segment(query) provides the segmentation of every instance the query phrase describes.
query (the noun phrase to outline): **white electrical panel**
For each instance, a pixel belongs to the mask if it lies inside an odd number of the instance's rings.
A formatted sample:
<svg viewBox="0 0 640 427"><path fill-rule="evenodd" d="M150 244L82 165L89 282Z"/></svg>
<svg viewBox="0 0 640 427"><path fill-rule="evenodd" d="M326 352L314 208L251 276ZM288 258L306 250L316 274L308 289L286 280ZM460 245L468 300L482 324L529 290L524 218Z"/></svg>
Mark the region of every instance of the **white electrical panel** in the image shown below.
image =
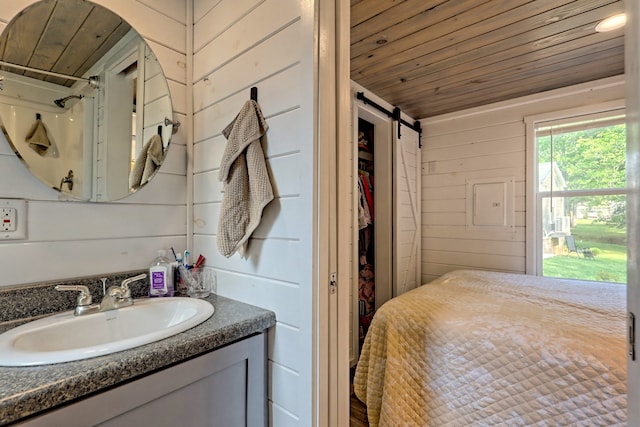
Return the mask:
<svg viewBox="0 0 640 427"><path fill-rule="evenodd" d="M507 217L506 182L495 182L493 183L476 183L473 187L473 199L472 226L496 226L503 227L507 225L506 221Z"/></svg>
<svg viewBox="0 0 640 427"><path fill-rule="evenodd" d="M0 240L22 240L26 239L26 220L27 216L26 207L26 201L19 199L0 199Z"/></svg>
<svg viewBox="0 0 640 427"><path fill-rule="evenodd" d="M477 179L467 181L467 195L466 204L467 228L479 231L491 231L498 232L507 231L511 232L515 231L515 204L514 189L515 177L501 177L499 178Z"/></svg>

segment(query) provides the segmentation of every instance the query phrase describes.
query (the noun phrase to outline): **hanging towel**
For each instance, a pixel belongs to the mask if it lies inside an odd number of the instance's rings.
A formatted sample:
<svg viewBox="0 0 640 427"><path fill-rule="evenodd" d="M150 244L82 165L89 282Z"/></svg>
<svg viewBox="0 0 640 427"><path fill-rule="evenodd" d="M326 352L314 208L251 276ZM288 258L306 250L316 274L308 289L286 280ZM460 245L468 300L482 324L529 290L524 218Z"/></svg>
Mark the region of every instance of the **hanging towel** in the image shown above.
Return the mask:
<svg viewBox="0 0 640 427"><path fill-rule="evenodd" d="M133 169L130 174L129 179L129 185L131 189L137 189L148 181L156 170L162 163L164 158L163 145L161 136L155 133L145 144L135 161Z"/></svg>
<svg viewBox="0 0 640 427"><path fill-rule="evenodd" d="M261 145L261 137L266 133L268 126L256 101L248 100L233 121L223 130L223 134L228 141L220 165L219 180L223 182L223 196L218 226L217 243L219 252L226 257L231 257L237 250L244 257L247 241L260 222L263 209L274 197Z"/></svg>
<svg viewBox="0 0 640 427"><path fill-rule="evenodd" d="M50 141L48 137L46 129L41 119L37 119L33 126L31 130L26 137L26 141L33 150L41 156L44 156L47 151L51 145Z"/></svg>

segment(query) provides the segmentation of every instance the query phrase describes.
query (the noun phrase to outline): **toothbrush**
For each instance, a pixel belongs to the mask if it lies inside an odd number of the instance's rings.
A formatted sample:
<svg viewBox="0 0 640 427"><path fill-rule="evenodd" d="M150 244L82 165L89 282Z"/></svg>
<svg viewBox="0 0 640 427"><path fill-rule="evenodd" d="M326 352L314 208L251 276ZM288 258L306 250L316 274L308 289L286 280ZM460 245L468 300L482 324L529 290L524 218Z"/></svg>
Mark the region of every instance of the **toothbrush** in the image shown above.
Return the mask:
<svg viewBox="0 0 640 427"><path fill-rule="evenodd" d="M203 255L199 255L199 256L195 264L194 263L194 268L199 268L204 263L205 259Z"/></svg>
<svg viewBox="0 0 640 427"><path fill-rule="evenodd" d="M189 261L188 259L190 254L191 253L187 250L184 251L183 260L183 265L187 268L189 268Z"/></svg>

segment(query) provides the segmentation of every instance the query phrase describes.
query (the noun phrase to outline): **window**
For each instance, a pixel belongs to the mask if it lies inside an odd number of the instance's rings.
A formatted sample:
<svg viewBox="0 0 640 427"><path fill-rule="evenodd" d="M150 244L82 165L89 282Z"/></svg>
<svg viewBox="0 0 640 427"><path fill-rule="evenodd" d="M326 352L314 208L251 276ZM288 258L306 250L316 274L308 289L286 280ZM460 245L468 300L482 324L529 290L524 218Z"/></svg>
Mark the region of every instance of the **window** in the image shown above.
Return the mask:
<svg viewBox="0 0 640 427"><path fill-rule="evenodd" d="M535 218L536 242L535 246L536 274L545 276L626 283L626 140L625 117L622 109L561 119L537 121L533 123L535 153L534 168Z"/></svg>

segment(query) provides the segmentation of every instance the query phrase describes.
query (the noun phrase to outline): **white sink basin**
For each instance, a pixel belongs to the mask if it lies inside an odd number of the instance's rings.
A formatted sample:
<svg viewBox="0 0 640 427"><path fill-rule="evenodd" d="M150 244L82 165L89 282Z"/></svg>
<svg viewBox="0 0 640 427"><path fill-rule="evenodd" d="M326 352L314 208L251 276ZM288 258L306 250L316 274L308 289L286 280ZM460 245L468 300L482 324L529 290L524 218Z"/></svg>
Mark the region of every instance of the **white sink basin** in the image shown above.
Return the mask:
<svg viewBox="0 0 640 427"><path fill-rule="evenodd" d="M128 349L163 339L187 330L207 320L214 312L213 306L206 301L194 298L173 297L135 300L132 306L109 311L79 316L74 316L72 311L54 315L27 323L0 334L0 366L27 366L57 363L90 358Z"/></svg>

